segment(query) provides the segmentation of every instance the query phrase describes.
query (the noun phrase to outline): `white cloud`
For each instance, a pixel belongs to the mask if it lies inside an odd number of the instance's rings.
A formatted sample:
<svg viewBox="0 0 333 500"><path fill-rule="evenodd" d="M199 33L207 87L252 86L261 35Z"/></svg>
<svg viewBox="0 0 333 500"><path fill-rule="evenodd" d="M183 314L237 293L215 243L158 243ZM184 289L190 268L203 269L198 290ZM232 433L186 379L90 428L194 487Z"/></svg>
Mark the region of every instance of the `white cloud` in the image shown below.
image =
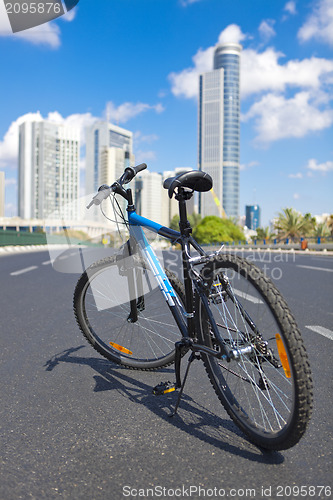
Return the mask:
<svg viewBox="0 0 333 500"><path fill-rule="evenodd" d="M144 112L149 110L153 110L158 113L160 113L164 111L162 104L151 105L144 103L136 103L126 102L116 107L113 102L109 101L106 106L106 115L108 119L117 123L125 123L136 116Z"/></svg>
<svg viewBox="0 0 333 500"><path fill-rule="evenodd" d="M284 56L281 52L277 52L274 48L268 48L263 52L259 53L252 49L245 49L241 57L241 91L243 97L248 95L265 91L284 91L287 86L304 88L319 89L323 79L327 78L333 71L333 61L322 58L313 57L308 59L298 60L291 60L284 64L279 64L279 59Z"/></svg>
<svg viewBox="0 0 333 500"><path fill-rule="evenodd" d="M241 29L238 25L234 24L232 24L228 26L220 33L218 40L219 45L220 44L225 43L241 43L245 38L246 40L246 35L242 33Z"/></svg>
<svg viewBox="0 0 333 500"><path fill-rule="evenodd" d="M5 185L6 187L11 186L17 186L17 179L15 178L5 178Z"/></svg>
<svg viewBox="0 0 333 500"><path fill-rule="evenodd" d="M289 174L288 177L290 178L297 179L301 179L303 178L303 174L299 172L300 173L293 174Z"/></svg>
<svg viewBox="0 0 333 500"><path fill-rule="evenodd" d="M328 109L324 110L317 109L312 103L310 92L303 91L298 93L292 98L288 99L282 95L270 94L263 96L261 100L253 104L247 114L243 116L243 121L255 118L255 128L257 132L256 142L264 144L280 139L294 137L298 138L303 137L309 133L319 131L332 125L333 123L333 110Z"/></svg>
<svg viewBox="0 0 333 500"><path fill-rule="evenodd" d="M289 14L294 15L297 13L296 6L296 2L291 0L286 3L284 7L284 11L288 12Z"/></svg>
<svg viewBox="0 0 333 500"><path fill-rule="evenodd" d="M266 42L276 35L276 33L273 27L274 23L275 25L275 20L269 19L262 21L258 29L260 35L265 42Z"/></svg>
<svg viewBox="0 0 333 500"><path fill-rule="evenodd" d="M325 174L328 172L333 170L333 161L327 161L323 163L319 164L316 159L311 159L308 161L307 168L311 171L317 171L323 173L321 174Z"/></svg>
<svg viewBox="0 0 333 500"><path fill-rule="evenodd" d="M178 97L193 98L197 98L198 94L198 74L209 71L213 69L213 58L215 47L210 47L205 50L199 49L199 50L192 59L194 63L194 67L185 69L178 73L173 72L169 76L169 80L171 81L172 89L171 88L173 94Z"/></svg>
<svg viewBox="0 0 333 500"><path fill-rule="evenodd" d="M169 74L169 79L171 82L171 89L173 94L177 97L193 98L197 98L198 94L198 75L200 74L200 70L197 68L188 68L178 73L174 72Z"/></svg>
<svg viewBox="0 0 333 500"><path fill-rule="evenodd" d="M66 21L69 22L73 21L76 16L77 8L78 8L77 6L75 7L69 11L67 11L62 17L61 15L61 19Z"/></svg>
<svg viewBox="0 0 333 500"><path fill-rule="evenodd" d="M60 37L60 28L54 22L50 22L45 24L28 29L11 35L17 38L22 39L31 43L35 45L47 45L54 49L58 48L61 44Z"/></svg>
<svg viewBox="0 0 333 500"><path fill-rule="evenodd" d="M156 159L156 153L153 151L148 151L136 150L138 151L134 151L135 155L135 160L136 164L142 163L143 162L147 163L150 161L155 161Z"/></svg>
<svg viewBox="0 0 333 500"><path fill-rule="evenodd" d="M0 36L6 36L10 34L12 34L12 32L9 20L5 6L5 2L0 2Z"/></svg>
<svg viewBox="0 0 333 500"><path fill-rule="evenodd" d="M194 3L196 3L202 0L180 0L180 4L185 7Z"/></svg>
<svg viewBox="0 0 333 500"><path fill-rule="evenodd" d="M294 199L297 200L301 197L300 196L299 193L294 193L293 196Z"/></svg>
<svg viewBox="0 0 333 500"><path fill-rule="evenodd" d="M252 161L246 164L240 164L240 169L241 171L248 170L250 168L257 166L258 166L261 164L257 161Z"/></svg>
<svg viewBox="0 0 333 500"><path fill-rule="evenodd" d="M133 135L133 139L135 144L146 143L150 144L155 141L159 139L159 137L155 134L143 135L140 131L136 131Z"/></svg>
<svg viewBox="0 0 333 500"><path fill-rule="evenodd" d="M318 0L312 13L298 32L298 37L301 42L305 42L314 39L320 42L329 44L329 45L333 46L333 4L332 0Z"/></svg>

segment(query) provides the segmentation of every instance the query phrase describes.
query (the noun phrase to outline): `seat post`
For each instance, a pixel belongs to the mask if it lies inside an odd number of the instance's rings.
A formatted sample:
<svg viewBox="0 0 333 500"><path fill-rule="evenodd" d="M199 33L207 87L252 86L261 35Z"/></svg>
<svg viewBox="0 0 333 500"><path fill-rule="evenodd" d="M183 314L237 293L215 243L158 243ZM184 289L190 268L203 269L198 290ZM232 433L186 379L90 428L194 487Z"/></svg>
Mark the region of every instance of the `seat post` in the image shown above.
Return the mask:
<svg viewBox="0 0 333 500"><path fill-rule="evenodd" d="M190 224L187 218L187 212L186 201L192 197L192 192L186 192L183 188L179 187L178 192L175 197L179 204L179 225L180 231L183 236L189 236L192 231Z"/></svg>
<svg viewBox="0 0 333 500"><path fill-rule="evenodd" d="M183 237L181 242L182 250L183 273L185 292L185 305L187 316L188 333L190 337L194 337L194 311L192 282L190 276L190 271L188 259L190 252L189 238L192 231L191 225L187 219L187 214L186 201L192 197L194 191L186 191L183 187L178 187L178 192L175 197L179 204L179 215L180 219L179 224L180 232Z"/></svg>

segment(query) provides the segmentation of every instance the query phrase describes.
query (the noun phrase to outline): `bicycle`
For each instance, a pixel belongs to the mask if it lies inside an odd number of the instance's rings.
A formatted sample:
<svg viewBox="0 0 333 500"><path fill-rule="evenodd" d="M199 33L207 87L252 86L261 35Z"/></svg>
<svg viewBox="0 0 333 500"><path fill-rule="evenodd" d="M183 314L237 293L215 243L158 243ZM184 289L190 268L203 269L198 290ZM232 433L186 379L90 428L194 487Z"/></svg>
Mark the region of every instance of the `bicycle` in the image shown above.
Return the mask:
<svg viewBox="0 0 333 500"><path fill-rule="evenodd" d="M110 186L103 185L87 207L100 204L109 197L115 213L115 222L125 224L129 232L129 238L116 254L92 264L80 277L74 293L74 310L78 325L89 342L100 354L112 361L132 369L153 370L174 363L176 383L159 383L152 391L157 395L179 390L173 416L177 412L191 363L195 359L201 359L216 393L230 417L251 441L263 448L279 451L294 446L304 434L312 412L312 382L310 366L300 332L285 300L272 282L255 265L236 255L219 251L207 254L190 234L192 230L187 218L186 203L195 191L203 193L212 189L212 178L202 171L191 171L165 180L164 184L170 198L175 197L179 204L179 232L165 227L137 214L133 203L132 190L123 188L147 165L143 164L136 167L127 167L119 179ZM143 227L169 240L173 244L180 243L183 277L183 282L173 273L163 268L144 232ZM188 364L182 381L180 369L182 356L190 351ZM115 195L120 195L128 203L126 220Z"/></svg>

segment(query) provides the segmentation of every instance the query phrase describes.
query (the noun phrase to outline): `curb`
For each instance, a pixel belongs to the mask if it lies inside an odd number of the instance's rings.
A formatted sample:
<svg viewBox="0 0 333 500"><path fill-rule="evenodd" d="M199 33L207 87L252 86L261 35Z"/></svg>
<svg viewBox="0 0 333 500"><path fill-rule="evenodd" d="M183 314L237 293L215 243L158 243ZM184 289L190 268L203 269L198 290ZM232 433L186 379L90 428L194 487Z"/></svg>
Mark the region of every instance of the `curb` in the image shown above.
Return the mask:
<svg viewBox="0 0 333 500"><path fill-rule="evenodd" d="M305 250L285 249L279 248L275 249L251 248L228 248L223 248L223 251L234 252L243 252L266 253L277 253L288 254L307 255L309 256L314 255L329 256L333 256L333 251L325 249L321 250Z"/></svg>
<svg viewBox="0 0 333 500"><path fill-rule="evenodd" d="M0 247L0 257L3 256L12 254L17 253L23 253L41 251L47 251L51 249L54 250L58 250L64 249L65 245L54 244L54 245L50 244L52 245L36 245L18 246L20 245L4 246Z"/></svg>

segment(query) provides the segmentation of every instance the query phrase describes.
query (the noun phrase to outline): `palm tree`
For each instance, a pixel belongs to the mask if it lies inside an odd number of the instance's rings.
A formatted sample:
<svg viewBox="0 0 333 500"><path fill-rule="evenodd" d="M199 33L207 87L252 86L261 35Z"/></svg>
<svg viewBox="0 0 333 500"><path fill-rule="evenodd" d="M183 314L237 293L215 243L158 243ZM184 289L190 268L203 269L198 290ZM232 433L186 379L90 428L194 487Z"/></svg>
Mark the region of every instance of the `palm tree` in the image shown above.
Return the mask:
<svg viewBox="0 0 333 500"><path fill-rule="evenodd" d="M332 237L333 235L333 214L331 214L326 221L326 224L331 233Z"/></svg>
<svg viewBox="0 0 333 500"><path fill-rule="evenodd" d="M309 235L311 235L315 229L317 224L316 218L311 215L310 213L306 213L304 216L304 229L303 227L304 234Z"/></svg>
<svg viewBox="0 0 333 500"><path fill-rule="evenodd" d="M265 227L260 227L256 229L257 234L256 238L260 240L269 240L273 238L274 236L274 234L270 232L270 228L267 226Z"/></svg>
<svg viewBox="0 0 333 500"><path fill-rule="evenodd" d="M324 223L319 223L316 227L313 233L315 237L319 237L324 238L330 236L330 231L325 221Z"/></svg>
<svg viewBox="0 0 333 500"><path fill-rule="evenodd" d="M294 240L303 236L306 236L313 228L313 220L310 214L306 214L304 217L298 212L292 208L285 208L278 214L278 218L275 222L274 227L278 232L278 237L282 239L286 238L290 238Z"/></svg>

